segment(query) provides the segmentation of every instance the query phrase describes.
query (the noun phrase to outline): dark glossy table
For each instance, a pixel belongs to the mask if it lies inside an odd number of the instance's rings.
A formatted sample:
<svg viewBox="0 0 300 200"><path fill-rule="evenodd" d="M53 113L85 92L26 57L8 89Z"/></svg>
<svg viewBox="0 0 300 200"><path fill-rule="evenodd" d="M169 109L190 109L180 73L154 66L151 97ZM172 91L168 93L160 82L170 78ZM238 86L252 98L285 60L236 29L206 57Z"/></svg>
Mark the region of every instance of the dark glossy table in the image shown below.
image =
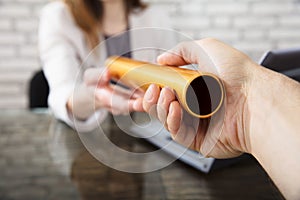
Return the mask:
<svg viewBox="0 0 300 200"><path fill-rule="evenodd" d="M243 160L229 167L213 171L209 174L204 174L178 161L160 170L151 173L133 174L117 171L102 164L91 156L82 144L76 132L62 123L57 121L47 112L35 113L24 110L0 110L0 200L23 199L149 199L205 199L209 200L220 199L283 199L271 180L257 162L251 158ZM106 123L111 132L110 137L116 144L126 149L134 149L140 151L152 151L156 148L142 139L133 138L121 132L118 128L109 122Z"/></svg>

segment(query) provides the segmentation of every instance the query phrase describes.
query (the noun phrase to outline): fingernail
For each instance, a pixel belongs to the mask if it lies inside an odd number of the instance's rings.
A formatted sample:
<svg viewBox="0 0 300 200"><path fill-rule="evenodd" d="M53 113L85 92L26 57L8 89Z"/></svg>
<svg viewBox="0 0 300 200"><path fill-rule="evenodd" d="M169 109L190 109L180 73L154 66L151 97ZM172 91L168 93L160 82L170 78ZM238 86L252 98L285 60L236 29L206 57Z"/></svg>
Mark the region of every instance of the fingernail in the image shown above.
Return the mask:
<svg viewBox="0 0 300 200"><path fill-rule="evenodd" d="M138 99L138 101L137 99L134 105L136 111L143 112L145 111L142 105L142 99Z"/></svg>
<svg viewBox="0 0 300 200"><path fill-rule="evenodd" d="M159 64L162 60L162 58L166 56L167 52L165 52L163 53L157 57L157 61Z"/></svg>
<svg viewBox="0 0 300 200"><path fill-rule="evenodd" d="M163 57L164 53L162 54L157 57L157 61L158 61L162 58L160 57Z"/></svg>
<svg viewBox="0 0 300 200"><path fill-rule="evenodd" d="M160 99L159 97L159 102L157 103L161 104L164 104L166 99L165 96L165 95L167 88L165 87L161 90Z"/></svg>
<svg viewBox="0 0 300 200"><path fill-rule="evenodd" d="M153 84L151 84L148 89L144 97L144 99L148 102L149 102L153 101L154 97L154 95L153 94L155 85Z"/></svg>
<svg viewBox="0 0 300 200"><path fill-rule="evenodd" d="M133 104L133 109L136 110L138 109L138 100L136 100Z"/></svg>
<svg viewBox="0 0 300 200"><path fill-rule="evenodd" d="M173 115L174 109L172 105L170 105L170 107L169 114L172 115Z"/></svg>
<svg viewBox="0 0 300 200"><path fill-rule="evenodd" d="M174 92L174 91L171 87L167 86L164 87L165 90L169 90L170 92Z"/></svg>

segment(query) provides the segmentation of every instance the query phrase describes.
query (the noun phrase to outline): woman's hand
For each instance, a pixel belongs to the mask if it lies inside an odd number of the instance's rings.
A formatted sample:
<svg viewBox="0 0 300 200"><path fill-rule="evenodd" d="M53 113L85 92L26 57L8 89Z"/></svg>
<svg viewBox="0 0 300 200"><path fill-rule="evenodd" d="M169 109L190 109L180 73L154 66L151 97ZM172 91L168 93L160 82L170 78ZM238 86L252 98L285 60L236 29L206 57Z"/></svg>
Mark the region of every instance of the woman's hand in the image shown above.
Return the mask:
<svg viewBox="0 0 300 200"><path fill-rule="evenodd" d="M133 111L144 111L141 109L133 109L134 103L138 103L142 101L143 92L139 91L128 90L116 85L112 85L110 82L111 78L108 71L104 69L95 68L91 68L86 70L84 74L84 82L89 89L89 90L93 90L94 104L96 110L104 108L111 112L112 114L117 115L124 114L128 114Z"/></svg>

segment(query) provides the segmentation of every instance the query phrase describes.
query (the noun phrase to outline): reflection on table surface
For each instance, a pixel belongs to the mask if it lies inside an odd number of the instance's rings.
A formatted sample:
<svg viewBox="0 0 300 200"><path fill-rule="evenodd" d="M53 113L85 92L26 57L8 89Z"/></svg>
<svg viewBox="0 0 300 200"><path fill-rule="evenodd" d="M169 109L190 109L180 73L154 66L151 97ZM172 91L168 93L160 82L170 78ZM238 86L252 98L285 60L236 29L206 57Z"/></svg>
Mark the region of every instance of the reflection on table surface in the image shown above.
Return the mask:
<svg viewBox="0 0 300 200"><path fill-rule="evenodd" d="M154 172L141 174L133 174L117 171L102 164L91 156L82 144L76 132L54 118L46 112L36 113L24 110L2 110L0 116L0 199L103 199L273 199L283 199L278 191L264 171L254 159L246 159L232 166L214 171L209 174L204 174L178 161L163 169ZM131 151L142 152L154 151L156 148L142 139L132 138L121 131L110 121L105 121L105 125L110 130L109 137L114 143L123 148ZM125 164L131 160L124 160ZM169 155L162 155L163 158Z"/></svg>

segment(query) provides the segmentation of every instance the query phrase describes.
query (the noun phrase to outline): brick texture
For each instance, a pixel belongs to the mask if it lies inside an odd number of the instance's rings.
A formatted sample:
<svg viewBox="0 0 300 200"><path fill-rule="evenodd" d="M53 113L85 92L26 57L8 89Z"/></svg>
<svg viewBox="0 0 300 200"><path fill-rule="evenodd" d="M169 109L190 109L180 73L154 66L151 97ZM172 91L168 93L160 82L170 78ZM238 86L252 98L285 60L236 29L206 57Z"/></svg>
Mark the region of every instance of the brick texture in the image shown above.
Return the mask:
<svg viewBox="0 0 300 200"><path fill-rule="evenodd" d="M174 28L179 31L195 39L207 37L215 37L228 43L243 51L257 61L264 52L270 49L287 48L300 46L300 0L266 0L264 1L252 0L146 0L151 4L161 5L171 17ZM49 0L0 0L0 108L26 108L28 103L27 94L29 80L33 73L40 68L36 43L37 39L36 35L38 23L38 18L40 10Z"/></svg>

